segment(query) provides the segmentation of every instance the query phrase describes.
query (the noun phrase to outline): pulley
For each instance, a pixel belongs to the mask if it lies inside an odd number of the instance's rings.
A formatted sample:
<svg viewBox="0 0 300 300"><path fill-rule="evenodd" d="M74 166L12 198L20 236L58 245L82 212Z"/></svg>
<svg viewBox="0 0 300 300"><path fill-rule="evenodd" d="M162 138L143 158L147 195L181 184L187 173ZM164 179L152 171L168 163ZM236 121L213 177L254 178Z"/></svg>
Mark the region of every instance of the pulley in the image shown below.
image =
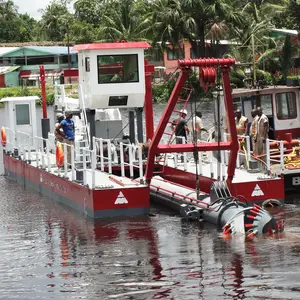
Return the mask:
<svg viewBox="0 0 300 300"><path fill-rule="evenodd" d="M209 86L214 86L216 83L216 69L213 67L203 67L205 68L201 68L199 74L200 86L204 87L205 92L207 92Z"/></svg>

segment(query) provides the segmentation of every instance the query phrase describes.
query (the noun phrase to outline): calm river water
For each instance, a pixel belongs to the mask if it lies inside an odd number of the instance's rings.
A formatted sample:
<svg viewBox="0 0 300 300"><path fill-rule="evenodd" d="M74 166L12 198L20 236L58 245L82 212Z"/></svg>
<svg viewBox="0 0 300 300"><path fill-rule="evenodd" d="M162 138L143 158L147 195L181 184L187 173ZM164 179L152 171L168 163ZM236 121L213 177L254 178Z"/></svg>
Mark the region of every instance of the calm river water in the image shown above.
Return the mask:
<svg viewBox="0 0 300 300"><path fill-rule="evenodd" d="M0 175L0 299L187 299L300 299L300 201L291 198L285 208L286 220L286 229L284 233L275 237L262 237L246 242L241 238L224 239L216 228L207 224L185 222L177 215L158 207L152 207L153 217L123 219L94 222L89 221L66 208L57 204L50 199L28 190ZM211 104L207 103L202 108L204 122L209 128L212 122ZM156 116L160 117L163 105L155 106ZM0 111L0 120L3 120L3 111Z"/></svg>

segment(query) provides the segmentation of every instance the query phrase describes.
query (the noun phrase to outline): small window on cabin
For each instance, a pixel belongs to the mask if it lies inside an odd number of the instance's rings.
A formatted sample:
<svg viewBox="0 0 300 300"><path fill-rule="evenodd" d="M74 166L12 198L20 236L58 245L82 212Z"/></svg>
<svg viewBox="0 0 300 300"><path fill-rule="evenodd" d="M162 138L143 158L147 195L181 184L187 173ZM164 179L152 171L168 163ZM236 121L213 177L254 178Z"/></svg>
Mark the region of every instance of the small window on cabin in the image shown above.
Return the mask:
<svg viewBox="0 0 300 300"><path fill-rule="evenodd" d="M91 58L87 57L85 59L85 68L86 72L90 72L90 59Z"/></svg>
<svg viewBox="0 0 300 300"><path fill-rule="evenodd" d="M296 97L294 92L288 92L286 93L282 93L276 94L276 98L277 118L279 119L293 119L297 118L297 112Z"/></svg>
<svg viewBox="0 0 300 300"><path fill-rule="evenodd" d="M129 54L127 55L101 55L97 56L98 66L98 84L117 83L122 83L139 82L138 61L138 54Z"/></svg>
<svg viewBox="0 0 300 300"><path fill-rule="evenodd" d="M19 125L30 125L30 117L29 104L17 104L15 105L16 119L16 124Z"/></svg>
<svg viewBox="0 0 300 300"><path fill-rule="evenodd" d="M183 59L184 58L183 53L180 49L174 49L168 48L167 51L167 58L168 60L172 60Z"/></svg>
<svg viewBox="0 0 300 300"><path fill-rule="evenodd" d="M261 107L263 112L266 116L269 115L273 115L272 102L272 95L261 95L260 98L260 107Z"/></svg>

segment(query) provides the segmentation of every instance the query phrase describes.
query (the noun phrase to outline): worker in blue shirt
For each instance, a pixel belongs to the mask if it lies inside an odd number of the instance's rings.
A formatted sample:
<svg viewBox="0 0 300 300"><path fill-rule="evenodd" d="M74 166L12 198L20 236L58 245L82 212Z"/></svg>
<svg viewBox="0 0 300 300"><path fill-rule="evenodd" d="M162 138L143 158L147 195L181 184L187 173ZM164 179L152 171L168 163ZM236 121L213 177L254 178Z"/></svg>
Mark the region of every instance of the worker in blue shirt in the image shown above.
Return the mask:
<svg viewBox="0 0 300 300"><path fill-rule="evenodd" d="M59 131L62 127L64 135L64 139L63 142L67 144L67 161L69 165L71 162L71 148L72 144L74 147L75 133L75 129L74 122L72 119L72 115L71 113L67 111L65 114L65 119L62 120L60 124L56 127L56 131L59 132Z"/></svg>

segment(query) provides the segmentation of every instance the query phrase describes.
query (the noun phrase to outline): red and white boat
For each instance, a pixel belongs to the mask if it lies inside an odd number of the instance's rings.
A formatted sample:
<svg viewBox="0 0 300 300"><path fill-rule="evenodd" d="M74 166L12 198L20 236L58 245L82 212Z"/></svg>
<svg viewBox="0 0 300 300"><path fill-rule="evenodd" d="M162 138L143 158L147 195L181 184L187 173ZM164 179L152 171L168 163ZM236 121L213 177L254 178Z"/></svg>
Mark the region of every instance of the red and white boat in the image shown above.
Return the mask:
<svg viewBox="0 0 300 300"><path fill-rule="evenodd" d="M144 42L114 43L92 44L75 46L79 60L79 72L78 99L67 97L68 85L56 86L56 96L55 107L56 111L73 111L76 131L75 144L72 150L71 162L67 161L66 155L61 159L61 145L65 154L69 145L63 144L56 146L54 136L51 132L45 104L43 108L42 131L43 137L37 137L37 124L35 108L36 97L9 98L1 100L5 105L7 119L2 131L2 143L4 147L4 165L6 174L17 181L94 218L148 214L150 193L164 204L172 202L177 208L187 203L198 206L194 215L203 216L217 225L226 225L228 221L240 220L241 212L247 214L251 208L245 208L249 203L261 203L270 199L284 200L284 181L282 176L273 176L258 168L254 174L241 165L246 158L240 153L234 121L234 112L229 77L230 67L234 65L234 60L202 59L179 61L180 74L158 126L154 133L151 87L151 74L155 69L144 61L144 49L150 46ZM216 70L222 73L224 101L229 120L231 141L205 142L178 144L173 143L174 132L167 132L168 124L174 120L173 112L178 119L178 111L187 107L191 89L187 88L188 97L182 98L181 93L190 71L195 67L199 69L201 84L211 85L216 82ZM244 217L248 223L239 228L245 231L259 223L258 218L264 219L264 223L268 224L271 219L267 213L260 212L258 208L252 218ZM123 136L122 117L118 108L129 108L129 137ZM177 163L177 152L199 152L200 160L196 162L185 154L184 163ZM143 128L142 107L145 113L146 140L143 140ZM265 232L269 227L261 226L259 232ZM43 72L41 68L41 80L43 84ZM219 153L219 159L215 159L215 153ZM163 137L167 137L167 142L163 143ZM284 228L278 225L278 230Z"/></svg>
<svg viewBox="0 0 300 300"><path fill-rule="evenodd" d="M145 177L149 181L154 174L158 174L166 180L192 188L200 187L201 192L210 193L212 183L219 180L225 180L233 196L245 199L251 203L261 203L268 199L276 199L283 201L285 196L284 189L284 178L279 174L269 174L265 168L256 168L255 172L251 171L245 167L245 161L251 157L240 152L235 125L233 98L230 86L230 81L229 77L230 67L234 65L234 61L229 59L194 59L188 60L179 60L180 73L163 115L153 137L148 157L148 162ZM181 109L186 109L189 96L185 98L182 97L182 92L185 87L185 83L192 68L199 68L200 80L204 86L216 84L216 80L217 68L222 75L223 91L218 93L219 102L220 118L219 126L221 127L221 107L224 107L229 121L229 126L231 137L231 142L222 140L219 142L204 142L181 144L174 144L174 131L168 131L169 124L177 115L177 119ZM193 153L194 151L199 152L199 163L195 164L193 160L188 161L187 156L184 157L184 162L179 164L176 158L178 152L188 152ZM220 152L219 159L215 159L213 152ZM155 157L159 154L163 154L163 159L157 160ZM168 141L162 145L162 140ZM170 159L170 152L174 155ZM206 156L202 155L204 151Z"/></svg>
<svg viewBox="0 0 300 300"><path fill-rule="evenodd" d="M104 118L106 114L113 117L118 116L117 108L121 107L136 109L143 107L145 95L145 82L142 78L144 71L144 49L150 46L144 42L135 43L120 43L84 45L75 46L79 53L79 69L80 83L78 91L79 99L68 98L63 95L58 96L55 109L68 110L74 114L76 133L74 146L63 144L56 146L54 136L50 131L50 122L47 116L45 96L44 70L41 66L41 75L43 102L42 137L38 137L37 130L39 123L36 116L36 102L39 97L23 97L7 98L0 100L5 106L5 125L1 131L1 140L3 147L3 162L6 175L27 187L32 188L51 198L93 218L145 215L149 214L150 202L149 186L143 181L143 165L141 147L121 141L121 150L129 154L128 160L120 166L121 173L125 175L125 168L129 167L131 176L136 168L139 178L112 175L111 169L106 172L103 167L107 162L112 163L111 154L110 139L104 139L103 134L114 135L119 128L120 120L108 120ZM114 74L123 70L123 78L118 85L111 81ZM67 162L67 147L71 147L71 161ZM95 115L101 116L97 127ZM108 155L102 151L104 146L108 150ZM98 160L102 167L98 170L97 165ZM133 153L138 154L134 158ZM101 151L98 151L100 145Z"/></svg>

